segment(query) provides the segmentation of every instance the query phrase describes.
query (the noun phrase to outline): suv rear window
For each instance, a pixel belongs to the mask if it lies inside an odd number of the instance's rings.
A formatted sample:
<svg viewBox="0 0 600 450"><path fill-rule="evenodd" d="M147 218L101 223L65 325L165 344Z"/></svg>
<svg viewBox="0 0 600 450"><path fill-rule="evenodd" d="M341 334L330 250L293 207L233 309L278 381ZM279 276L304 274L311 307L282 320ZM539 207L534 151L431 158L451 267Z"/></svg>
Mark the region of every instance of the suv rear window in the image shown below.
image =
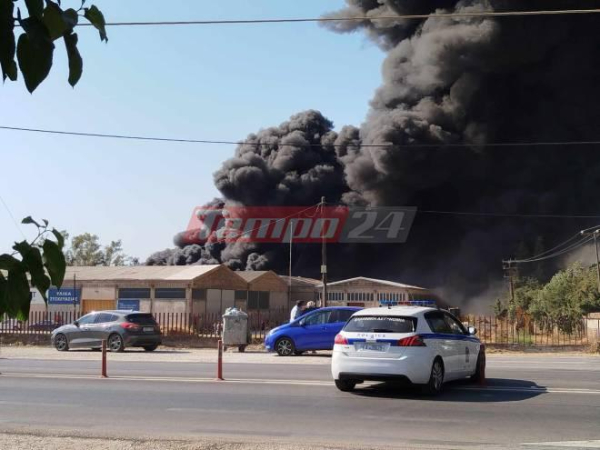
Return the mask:
<svg viewBox="0 0 600 450"><path fill-rule="evenodd" d="M417 319L413 317L397 316L353 316L344 328L344 331L353 332L365 332L410 333L416 331Z"/></svg>
<svg viewBox="0 0 600 450"><path fill-rule="evenodd" d="M129 322L141 325L156 325L156 321L155 320L151 314L130 314L126 317Z"/></svg>

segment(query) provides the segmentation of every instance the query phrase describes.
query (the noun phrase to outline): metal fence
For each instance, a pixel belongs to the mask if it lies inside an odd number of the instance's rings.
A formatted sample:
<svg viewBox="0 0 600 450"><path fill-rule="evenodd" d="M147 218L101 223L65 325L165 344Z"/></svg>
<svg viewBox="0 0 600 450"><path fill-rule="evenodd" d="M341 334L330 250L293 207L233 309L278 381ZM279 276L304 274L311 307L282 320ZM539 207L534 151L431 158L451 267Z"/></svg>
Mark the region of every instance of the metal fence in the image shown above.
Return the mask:
<svg viewBox="0 0 600 450"><path fill-rule="evenodd" d="M565 332L559 323L547 322L541 323L523 319L513 320L491 316L471 316L462 317L463 324L477 328L477 335L485 344L532 346L538 347L553 346L575 346L588 345L600 341L600 318L589 319L584 318L572 328L572 332ZM165 336L182 336L212 338L220 336L222 329L222 314L155 313L153 315ZM44 335L50 334L54 329L64 324L72 323L79 316L72 312L32 312L29 316L29 320L23 322L4 318L0 323L0 333L4 335L11 334ZM248 323L253 339L262 340L271 328L289 322L289 312L285 309L267 311L249 311Z"/></svg>
<svg viewBox="0 0 600 450"><path fill-rule="evenodd" d="M179 336L184 335L208 338L215 338L220 335L222 327L222 319L221 314L155 313L153 315L165 336ZM0 322L0 333L6 334L46 335L50 333L56 328L65 324L73 323L80 315L73 312L48 312L39 311L31 312L27 321L18 321L14 319L3 318ZM253 339L263 339L267 332L273 328L289 321L289 311L284 309L269 311L248 311L248 323Z"/></svg>
<svg viewBox="0 0 600 450"><path fill-rule="evenodd" d="M549 321L539 322L531 320L511 320L507 318L500 318L493 316L467 316L462 318L464 325L473 326L477 329L477 335L485 344L532 346L540 347L549 346L579 346L591 344L599 340L600 319L589 319L584 317L568 332L557 322Z"/></svg>

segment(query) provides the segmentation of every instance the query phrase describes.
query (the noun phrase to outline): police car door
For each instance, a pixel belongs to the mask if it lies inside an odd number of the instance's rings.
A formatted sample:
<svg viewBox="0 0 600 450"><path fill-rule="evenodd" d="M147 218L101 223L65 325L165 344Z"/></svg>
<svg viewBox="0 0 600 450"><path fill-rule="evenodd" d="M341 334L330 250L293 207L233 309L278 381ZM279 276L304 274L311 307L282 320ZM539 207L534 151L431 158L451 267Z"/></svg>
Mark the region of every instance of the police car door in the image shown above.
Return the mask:
<svg viewBox="0 0 600 450"><path fill-rule="evenodd" d="M455 337L455 356L457 371L462 376L467 376L473 373L473 371L477 357L478 347L469 336L468 332L458 320L448 313L444 313L444 318Z"/></svg>
<svg viewBox="0 0 600 450"><path fill-rule="evenodd" d="M424 336L426 340L426 345L434 348L437 354L441 356L443 360L445 372L445 380L455 379L459 370L457 357L458 349L457 342L448 323L445 319L443 311L435 311L426 314L425 316L433 334L429 336Z"/></svg>

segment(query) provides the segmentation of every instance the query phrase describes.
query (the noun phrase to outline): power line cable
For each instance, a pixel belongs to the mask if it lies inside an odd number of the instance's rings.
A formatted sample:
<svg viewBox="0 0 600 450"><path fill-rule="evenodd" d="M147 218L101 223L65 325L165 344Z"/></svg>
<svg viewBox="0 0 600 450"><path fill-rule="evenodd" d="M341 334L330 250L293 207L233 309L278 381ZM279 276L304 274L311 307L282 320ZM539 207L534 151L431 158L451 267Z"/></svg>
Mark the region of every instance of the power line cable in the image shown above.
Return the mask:
<svg viewBox="0 0 600 450"><path fill-rule="evenodd" d="M398 148L402 149L419 148L435 148L456 147L460 148L471 147L531 147L554 146L587 146L600 145L600 140L591 140L589 141L543 141L521 142L498 142L478 144L472 143L402 144L385 143L377 144L361 143L343 144L326 144L306 143L300 145L279 142L275 145L283 146L314 147L345 147L355 145L364 148ZM273 143L269 143L223 140L172 138L150 136L84 132L8 126L0 125L0 130L38 133L92 138L101 138L148 141L225 145L273 146Z"/></svg>
<svg viewBox="0 0 600 450"><path fill-rule="evenodd" d="M510 262L519 264L526 263L537 262L561 256L574 250L584 245L593 240L593 237L587 237L587 236L579 241L563 249L552 254L547 255L539 258L535 258L523 260L511 260Z"/></svg>
<svg viewBox="0 0 600 450"><path fill-rule="evenodd" d="M520 260L521 262L532 259L538 258L546 255L556 251L558 250L565 245L578 238L582 238L582 235L579 233L577 233L565 241L550 249L540 253L536 255L534 255L529 258L525 258L524 260Z"/></svg>
<svg viewBox="0 0 600 450"><path fill-rule="evenodd" d="M511 11L485 11L450 13L414 14L385 15L376 17L364 16L342 17L295 18L238 19L216 20L202 20L154 21L107 22L106 26L136 27L141 26L187 26L194 25L198 26L213 25L242 25L265 24L298 23L319 23L342 22L365 22L411 20L438 19L467 18L482 18L493 17L497 18L510 17L544 16L563 15L583 15L600 13L600 9L570 9L568 10ZM77 25L86 27L93 26L89 22Z"/></svg>
<svg viewBox="0 0 600 450"><path fill-rule="evenodd" d="M4 207L11 219L13 223L19 232L23 237L23 238L27 239L27 238L22 229L16 220L10 209L5 201L1 195L0 196L0 200L4 206Z"/></svg>

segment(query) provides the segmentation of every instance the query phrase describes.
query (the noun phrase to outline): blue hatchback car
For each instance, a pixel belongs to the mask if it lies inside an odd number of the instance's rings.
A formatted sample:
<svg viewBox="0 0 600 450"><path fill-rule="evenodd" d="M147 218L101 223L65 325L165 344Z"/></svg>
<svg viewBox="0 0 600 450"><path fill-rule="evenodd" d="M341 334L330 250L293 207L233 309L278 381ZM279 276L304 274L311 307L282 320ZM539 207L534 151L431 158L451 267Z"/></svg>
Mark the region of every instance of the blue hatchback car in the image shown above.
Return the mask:
<svg viewBox="0 0 600 450"><path fill-rule="evenodd" d="M315 350L333 350L335 336L339 333L352 315L362 308L354 307L325 307L310 312L289 323L282 325L271 330L265 339L265 348L270 352L276 352L281 356L299 355L306 351Z"/></svg>

